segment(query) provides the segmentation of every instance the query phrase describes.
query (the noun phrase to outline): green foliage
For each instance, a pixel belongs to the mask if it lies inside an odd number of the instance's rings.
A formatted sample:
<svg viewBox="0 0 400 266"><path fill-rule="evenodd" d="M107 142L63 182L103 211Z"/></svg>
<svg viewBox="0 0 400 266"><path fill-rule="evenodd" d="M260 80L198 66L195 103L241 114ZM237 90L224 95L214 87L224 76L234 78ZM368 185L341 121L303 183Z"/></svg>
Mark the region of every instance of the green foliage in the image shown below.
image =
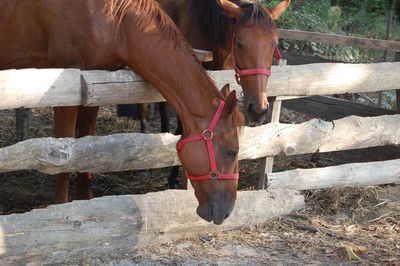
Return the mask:
<svg viewBox="0 0 400 266"><path fill-rule="evenodd" d="M277 22L278 27L291 29L345 35L381 39L385 39L386 29L387 11L392 5L392 1L400 4L400 0L337 0L322 0L318 1L308 0L293 0L290 7ZM376 51L318 43L311 42L283 40L280 45L285 49L289 50L293 53L302 54L311 54L340 61L351 62L371 62L381 60L382 56L382 51ZM268 6L272 6L280 2L279 0L269 1L264 1ZM400 26L397 24L394 29L400 40ZM395 40L397 35L393 35Z"/></svg>
<svg viewBox="0 0 400 266"><path fill-rule="evenodd" d="M277 22L277 26L281 28L353 36L368 38L385 39L387 23L387 16L395 1L395 14L397 17L393 26L391 39L400 41L400 0L323 0L318 1L310 0L293 0L290 7ZM339 61L358 63L375 62L382 61L383 51L372 50L304 41L280 40L280 47L294 54L310 54ZM394 91L385 91L382 95L382 101L381 106L390 109L395 109L395 95ZM269 1L263 0L268 6L272 6L280 2L280 0ZM393 53L389 54L389 59L393 57Z"/></svg>
<svg viewBox="0 0 400 266"><path fill-rule="evenodd" d="M381 107L384 108L394 110L396 110L397 106L396 101L396 91L394 90L390 90L392 91L383 91L382 94L382 100Z"/></svg>
<svg viewBox="0 0 400 266"><path fill-rule="evenodd" d="M347 6L343 6L344 10L343 15L343 19L341 25L342 29L346 32L350 32L354 34L370 38L383 39L385 38L386 28L386 17L384 4L382 1L368 0L360 1L356 6L352 5Z"/></svg>
<svg viewBox="0 0 400 266"><path fill-rule="evenodd" d="M294 2L290 8L277 22L278 27L307 31L340 34L345 34L341 29L342 8L336 6L331 6L331 1L327 0L321 0L316 5L314 1L304 0L299 5L300 1ZM353 62L357 61L359 57L359 50L348 47L311 42L287 40L282 40L280 45L285 49L295 54L311 54L340 61Z"/></svg>
<svg viewBox="0 0 400 266"><path fill-rule="evenodd" d="M328 13L328 18L329 28L333 31L338 31L338 24L340 20L342 13L342 9L338 6L331 6Z"/></svg>

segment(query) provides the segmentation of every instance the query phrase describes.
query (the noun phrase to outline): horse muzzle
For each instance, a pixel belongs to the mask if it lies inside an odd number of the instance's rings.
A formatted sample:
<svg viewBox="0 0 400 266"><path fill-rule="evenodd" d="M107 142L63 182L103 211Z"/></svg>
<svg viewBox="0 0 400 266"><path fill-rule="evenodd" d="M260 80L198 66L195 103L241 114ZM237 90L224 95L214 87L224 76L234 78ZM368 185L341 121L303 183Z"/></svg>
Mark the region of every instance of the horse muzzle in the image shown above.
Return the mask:
<svg viewBox="0 0 400 266"><path fill-rule="evenodd" d="M238 183L237 180L210 180L208 181L192 181L192 184L195 190L195 195L197 199L199 204L196 211L199 216L203 219L209 222L219 225L223 223L225 219L229 217L234 207L236 201L237 193L237 187Z"/></svg>
<svg viewBox="0 0 400 266"><path fill-rule="evenodd" d="M204 204L199 204L196 211L199 216L203 219L209 222L212 222L217 225L221 225L224 221L226 219L229 217L233 209L234 205L234 201L232 202L226 202L222 203L220 202L217 204L210 203Z"/></svg>
<svg viewBox="0 0 400 266"><path fill-rule="evenodd" d="M267 99L267 98L261 102L255 102L249 101L251 102L246 103L246 119L248 124L254 124L258 125L267 123L267 119L269 112L269 105Z"/></svg>

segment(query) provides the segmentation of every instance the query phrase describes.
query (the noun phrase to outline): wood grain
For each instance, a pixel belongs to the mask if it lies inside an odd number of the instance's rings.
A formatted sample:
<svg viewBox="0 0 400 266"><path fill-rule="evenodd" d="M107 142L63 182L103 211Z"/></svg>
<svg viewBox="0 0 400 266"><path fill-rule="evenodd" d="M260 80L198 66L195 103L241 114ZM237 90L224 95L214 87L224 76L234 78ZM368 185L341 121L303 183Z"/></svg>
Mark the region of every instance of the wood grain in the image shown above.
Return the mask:
<svg viewBox="0 0 400 266"><path fill-rule="evenodd" d="M179 137L168 133L157 134L125 133L105 136L87 136L79 139L69 138L43 138L26 140L0 149L0 172L5 172L26 169L32 169L51 174L63 172L107 172L166 167L181 164L176 154L175 145ZM362 118L353 116L329 122L314 119L302 124L269 124L257 127L245 127L240 134L240 144L239 159L254 159L281 154L290 155L364 148L378 146L400 144L400 131L397 127L400 123L400 114L396 115Z"/></svg>
<svg viewBox="0 0 400 266"><path fill-rule="evenodd" d="M270 188L279 188L303 190L316 189L320 189L345 186L355 187L386 184L400 184L400 159L395 160L360 163L345 164L337 166L326 167L311 169L300 169L268 174L268 181L270 185Z"/></svg>
<svg viewBox="0 0 400 266"><path fill-rule="evenodd" d="M220 231L235 228L246 225L255 225L302 208L304 204L304 197L297 192L284 190L238 192L238 197L232 214L222 225L218 226L207 222L198 217L196 213L197 201L192 191L171 190L167 191L137 195L111 196L93 199L89 201L77 201L60 205L54 205L47 208L34 210L29 213L0 216L0 265L98 265L116 258L124 258L134 249L151 244L170 241L179 238Z"/></svg>
<svg viewBox="0 0 400 266"><path fill-rule="evenodd" d="M30 108L37 107L86 105L95 106L134 103L147 103L164 101L163 97L149 84L140 77L129 70L112 71L87 71L55 69L40 70L34 69L27 69L23 70L12 70L0 71L0 94L2 98L0 109L12 109L22 107ZM305 96L329 94L338 94L400 89L400 76L396 70L400 68L400 62L395 63L355 64L342 64L328 63L294 66L272 67L273 74L269 80L267 91L268 96ZM218 88L222 88L227 82L236 91L239 98L241 93L241 87L237 84L232 70L210 71L210 76L215 82Z"/></svg>

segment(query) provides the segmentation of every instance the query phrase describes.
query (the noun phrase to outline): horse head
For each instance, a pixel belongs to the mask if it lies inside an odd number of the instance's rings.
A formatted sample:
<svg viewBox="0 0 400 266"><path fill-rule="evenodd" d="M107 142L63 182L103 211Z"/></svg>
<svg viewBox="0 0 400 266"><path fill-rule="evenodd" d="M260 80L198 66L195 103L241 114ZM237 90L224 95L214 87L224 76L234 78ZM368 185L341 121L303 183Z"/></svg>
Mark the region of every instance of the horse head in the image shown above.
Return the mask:
<svg viewBox="0 0 400 266"><path fill-rule="evenodd" d="M197 214L202 218L209 222L213 221L216 224L221 224L230 214L235 204L239 176L238 171L238 152L239 148L238 133L238 127L242 126L244 121L243 116L239 111L237 107L236 91L230 92L229 87L227 85L220 91L225 99L218 99L218 106L213 117L203 129L183 137L177 144L177 148L178 154L186 172L186 176L190 181L195 191L195 195L199 203L197 210Z"/></svg>
<svg viewBox="0 0 400 266"><path fill-rule="evenodd" d="M283 0L273 8L267 8L258 3L252 3L239 1L217 0L220 6L235 22L232 29L232 40L231 61L236 73L237 82L242 86L244 97L244 107L248 122L264 123L266 119L269 105L267 98L267 87L268 79L271 74L271 68L274 51L276 55L278 40L277 30L273 20L277 20L282 13L288 8L291 0Z"/></svg>

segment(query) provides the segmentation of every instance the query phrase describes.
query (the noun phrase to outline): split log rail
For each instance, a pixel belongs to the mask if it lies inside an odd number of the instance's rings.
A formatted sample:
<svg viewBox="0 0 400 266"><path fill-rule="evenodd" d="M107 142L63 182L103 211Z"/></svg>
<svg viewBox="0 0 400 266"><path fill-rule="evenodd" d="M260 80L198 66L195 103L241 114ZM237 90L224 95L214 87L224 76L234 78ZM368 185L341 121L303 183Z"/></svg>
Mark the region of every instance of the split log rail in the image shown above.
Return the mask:
<svg viewBox="0 0 400 266"><path fill-rule="evenodd" d="M148 194L106 197L87 201L78 201L37 210L23 214L0 216L0 264L77 264L84 262L95 265L114 257L118 253L128 254L130 249L143 247L151 243L168 241L183 235L192 235L221 229L201 221L195 214L196 201L192 191L169 191ZM180 164L174 148L179 137L169 134L148 134L132 133L103 136L89 136L77 139L71 138L43 138L26 140L7 147L0 148L0 172L34 169L47 173L73 172L77 171L102 172L164 167ZM108 105L120 103L141 103L164 101L159 93L131 71L83 71L72 69L58 69L42 70L28 69L0 71L0 109L70 105ZM386 145L400 145L400 114L373 117L348 117L328 122L315 119L301 124L287 124L273 123L257 127L242 129L240 141L240 159L253 159L281 154L290 155L363 148ZM240 192L232 217L228 219L224 228L233 228L251 223L259 223L303 207L304 198L292 191L342 186L362 186L382 184L400 183L400 159L386 161L351 164L323 168L294 170L268 174L269 191ZM338 93L400 89L400 76L395 69L400 69L400 63L354 64L322 64L274 67L274 77L270 82L268 90L271 96L286 97L290 95L304 96ZM236 85L232 71L209 72L219 87L230 82L240 95L240 87Z"/></svg>
<svg viewBox="0 0 400 266"><path fill-rule="evenodd" d="M178 138L168 134L160 135L124 134L104 137L88 137L77 140L69 139L33 139L0 149L0 172L27 169L35 169L49 173L84 171L96 172L103 171L116 171L163 167L179 164L173 147ZM156 90L131 71L123 70L114 72L102 71L82 71L74 69L52 69L46 70L27 69L0 71L0 94L3 100L0 104L0 109L10 109L24 107L32 107L81 105L94 106L127 103L150 103L164 100ZM318 152L363 148L386 145L399 145L400 133L398 129L399 114L374 118L363 118L353 117L327 122L315 120L299 125L276 124L252 128L247 128L243 131L241 141L241 159L252 159L281 154L291 155ZM269 95L283 97L291 95L301 96L400 89L400 75L393 69L400 69L400 63L354 64L337 64L327 63L301 66L293 66L273 67L274 78L270 80L268 91ZM229 82L240 96L240 86L236 85L232 70L210 72L210 76L216 81L218 88ZM124 151L135 151L136 155L131 153L121 153L116 151L128 146L133 147ZM396 171L392 176L392 183L399 183L399 176ZM268 178L272 183L283 173L273 173L274 178ZM93 162L87 154L92 154L100 146ZM113 159L111 166L101 160L101 158ZM307 170L303 170L302 175L307 177ZM79 162L83 163L86 168L79 167ZM376 177L376 183L381 184L380 179ZM322 179L320 187L326 187ZM333 145L325 149L324 145ZM369 163L363 163L367 169ZM347 185L353 185L350 179ZM353 180L357 180L357 176L353 176ZM134 139L140 142L138 146Z"/></svg>
<svg viewBox="0 0 400 266"><path fill-rule="evenodd" d="M196 201L191 191L168 191L143 195L112 196L86 201L79 201L38 210L23 214L0 216L0 264L81 264L83 260L88 264L98 264L120 252L129 253L131 249L141 247L153 242L173 239L184 234L195 233L199 230L213 231L217 228L198 219L194 212ZM46 173L74 172L79 171L102 172L164 167L180 164L174 148L179 137L168 134L147 134L131 133L98 137L90 136L78 139L68 138L61 139L49 138L31 139L0 149L0 172L34 169ZM138 76L130 71L82 71L74 69L51 69L45 70L27 69L0 71L0 110L8 109L79 105L94 106L134 103L147 103L165 101L158 92ZM240 159L253 159L281 154L290 155L364 148L387 145L400 145L400 114L384 115L377 117L348 117L328 122L314 120L295 125L278 123L279 114L276 110L274 123L253 128L244 128L240 140ZM224 227L230 228L248 224L249 220L258 223L302 207L304 198L288 189L301 190L347 186L362 186L393 183L400 184L400 159L386 161L350 164L323 168L291 170L267 175L268 185L276 191L239 192L237 205ZM356 65L327 63L302 66L273 67L274 76L269 81L268 96L277 96L278 100L309 96L389 90L400 90L400 63L360 64ZM364 45L368 48L400 51L399 42L361 40L315 34L300 34L279 30L282 38L305 38L309 40L327 42L339 41L344 45ZM240 94L241 88L237 85L232 71L216 71L209 73L220 89L227 82ZM202 61L212 60L207 54ZM189 206L191 213L184 212Z"/></svg>

